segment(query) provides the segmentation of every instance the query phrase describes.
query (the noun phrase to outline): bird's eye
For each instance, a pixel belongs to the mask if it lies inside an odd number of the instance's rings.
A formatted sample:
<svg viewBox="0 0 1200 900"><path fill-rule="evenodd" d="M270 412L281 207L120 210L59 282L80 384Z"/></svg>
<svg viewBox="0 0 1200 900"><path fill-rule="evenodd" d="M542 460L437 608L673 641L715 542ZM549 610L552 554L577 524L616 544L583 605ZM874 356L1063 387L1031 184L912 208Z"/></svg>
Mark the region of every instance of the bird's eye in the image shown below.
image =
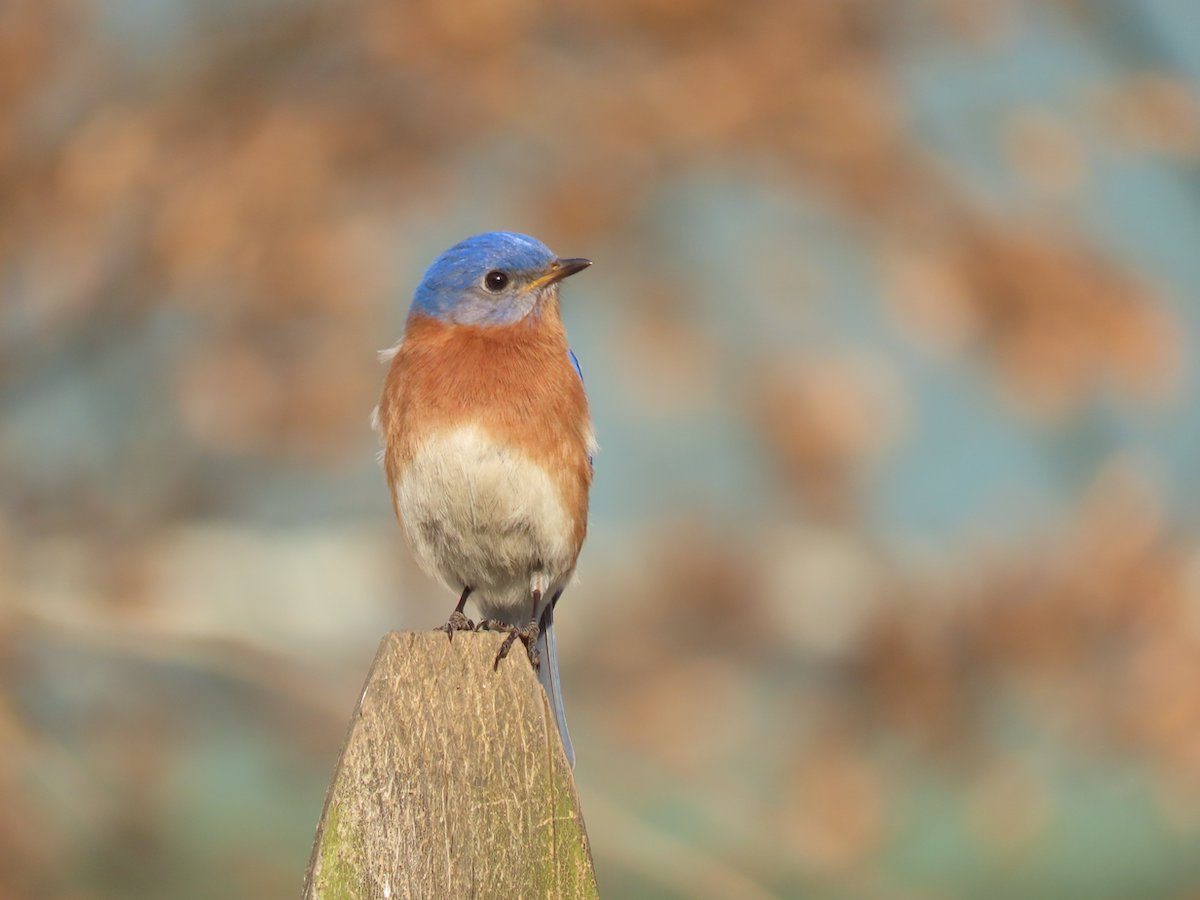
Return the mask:
<svg viewBox="0 0 1200 900"><path fill-rule="evenodd" d="M487 273L484 278L484 284L487 289L492 292L498 292L504 289L509 283L509 277L505 272L497 270L492 270Z"/></svg>

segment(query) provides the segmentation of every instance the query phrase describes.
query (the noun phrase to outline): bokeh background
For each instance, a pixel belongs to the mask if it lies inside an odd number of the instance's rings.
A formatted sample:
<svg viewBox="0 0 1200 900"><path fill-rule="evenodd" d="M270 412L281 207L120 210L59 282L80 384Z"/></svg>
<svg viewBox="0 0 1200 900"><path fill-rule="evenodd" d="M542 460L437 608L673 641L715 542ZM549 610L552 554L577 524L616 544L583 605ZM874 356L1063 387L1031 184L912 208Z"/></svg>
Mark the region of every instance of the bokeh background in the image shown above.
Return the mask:
<svg viewBox="0 0 1200 900"><path fill-rule="evenodd" d="M0 898L287 897L298 893L319 809L359 687L383 632L442 623L454 600L416 571L399 539L367 419L384 375L374 353L399 338L411 289L434 254L466 234L497 228L521 230L598 264L565 288L564 314L590 390L600 442L589 543L559 618L567 700L579 755L577 774L602 887L609 897L1179 898L1200 896L1200 307L1200 13L1190 0L809 2L438 0L5 0L0 5Z"/></svg>

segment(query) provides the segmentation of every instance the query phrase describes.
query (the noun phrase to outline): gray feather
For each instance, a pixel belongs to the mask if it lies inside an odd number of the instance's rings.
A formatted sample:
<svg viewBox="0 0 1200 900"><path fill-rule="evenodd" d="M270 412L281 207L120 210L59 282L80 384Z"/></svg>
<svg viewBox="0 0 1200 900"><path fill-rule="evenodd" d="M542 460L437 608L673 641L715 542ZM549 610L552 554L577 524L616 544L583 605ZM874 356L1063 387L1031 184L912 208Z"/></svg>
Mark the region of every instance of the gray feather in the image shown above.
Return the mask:
<svg viewBox="0 0 1200 900"><path fill-rule="evenodd" d="M573 769L575 762L575 756L566 721L557 662L556 643L553 628L553 612L557 596L546 606L539 623L539 631L536 647L540 655L540 665L538 676L548 698L554 714L568 763Z"/></svg>

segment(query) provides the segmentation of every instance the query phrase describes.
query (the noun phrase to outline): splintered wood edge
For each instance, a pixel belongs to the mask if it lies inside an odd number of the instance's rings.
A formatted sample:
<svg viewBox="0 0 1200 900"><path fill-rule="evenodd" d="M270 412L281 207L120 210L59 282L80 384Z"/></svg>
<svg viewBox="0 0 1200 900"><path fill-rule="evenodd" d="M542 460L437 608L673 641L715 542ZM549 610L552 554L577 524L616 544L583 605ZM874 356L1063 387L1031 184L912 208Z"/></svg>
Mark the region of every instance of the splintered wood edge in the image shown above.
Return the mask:
<svg viewBox="0 0 1200 900"><path fill-rule="evenodd" d="M310 858L304 896L310 898L462 896L598 897L588 839L572 774L563 752L549 704L519 644L495 672L491 666L504 635L492 633L458 633L452 644L442 632L392 632L384 637L360 695L326 799Z"/></svg>

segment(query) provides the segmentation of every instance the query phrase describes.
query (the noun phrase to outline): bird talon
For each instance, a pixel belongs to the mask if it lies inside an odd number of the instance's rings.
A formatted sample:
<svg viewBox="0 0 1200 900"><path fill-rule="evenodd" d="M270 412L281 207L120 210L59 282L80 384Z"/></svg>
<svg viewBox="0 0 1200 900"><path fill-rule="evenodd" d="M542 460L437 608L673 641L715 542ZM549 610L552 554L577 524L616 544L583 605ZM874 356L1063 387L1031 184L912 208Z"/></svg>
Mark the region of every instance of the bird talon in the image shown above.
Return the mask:
<svg viewBox="0 0 1200 900"><path fill-rule="evenodd" d="M513 644L519 639L525 647L529 661L535 672L540 670L540 656L535 646L539 631L537 624L532 622L522 628L504 625L493 620L487 620L486 624L491 628L500 625L496 630L507 630L507 635L498 651L493 664L494 671L498 670L499 662L507 656Z"/></svg>
<svg viewBox="0 0 1200 900"><path fill-rule="evenodd" d="M494 660L493 667L494 671L498 670L498 666L501 660L506 657L517 636L517 629L514 628L507 636L501 646Z"/></svg>
<svg viewBox="0 0 1200 900"><path fill-rule="evenodd" d="M450 616L446 624L436 630L447 632L449 641L453 642L453 636L456 631L471 631L475 630L475 625L466 615L459 610L455 610Z"/></svg>

